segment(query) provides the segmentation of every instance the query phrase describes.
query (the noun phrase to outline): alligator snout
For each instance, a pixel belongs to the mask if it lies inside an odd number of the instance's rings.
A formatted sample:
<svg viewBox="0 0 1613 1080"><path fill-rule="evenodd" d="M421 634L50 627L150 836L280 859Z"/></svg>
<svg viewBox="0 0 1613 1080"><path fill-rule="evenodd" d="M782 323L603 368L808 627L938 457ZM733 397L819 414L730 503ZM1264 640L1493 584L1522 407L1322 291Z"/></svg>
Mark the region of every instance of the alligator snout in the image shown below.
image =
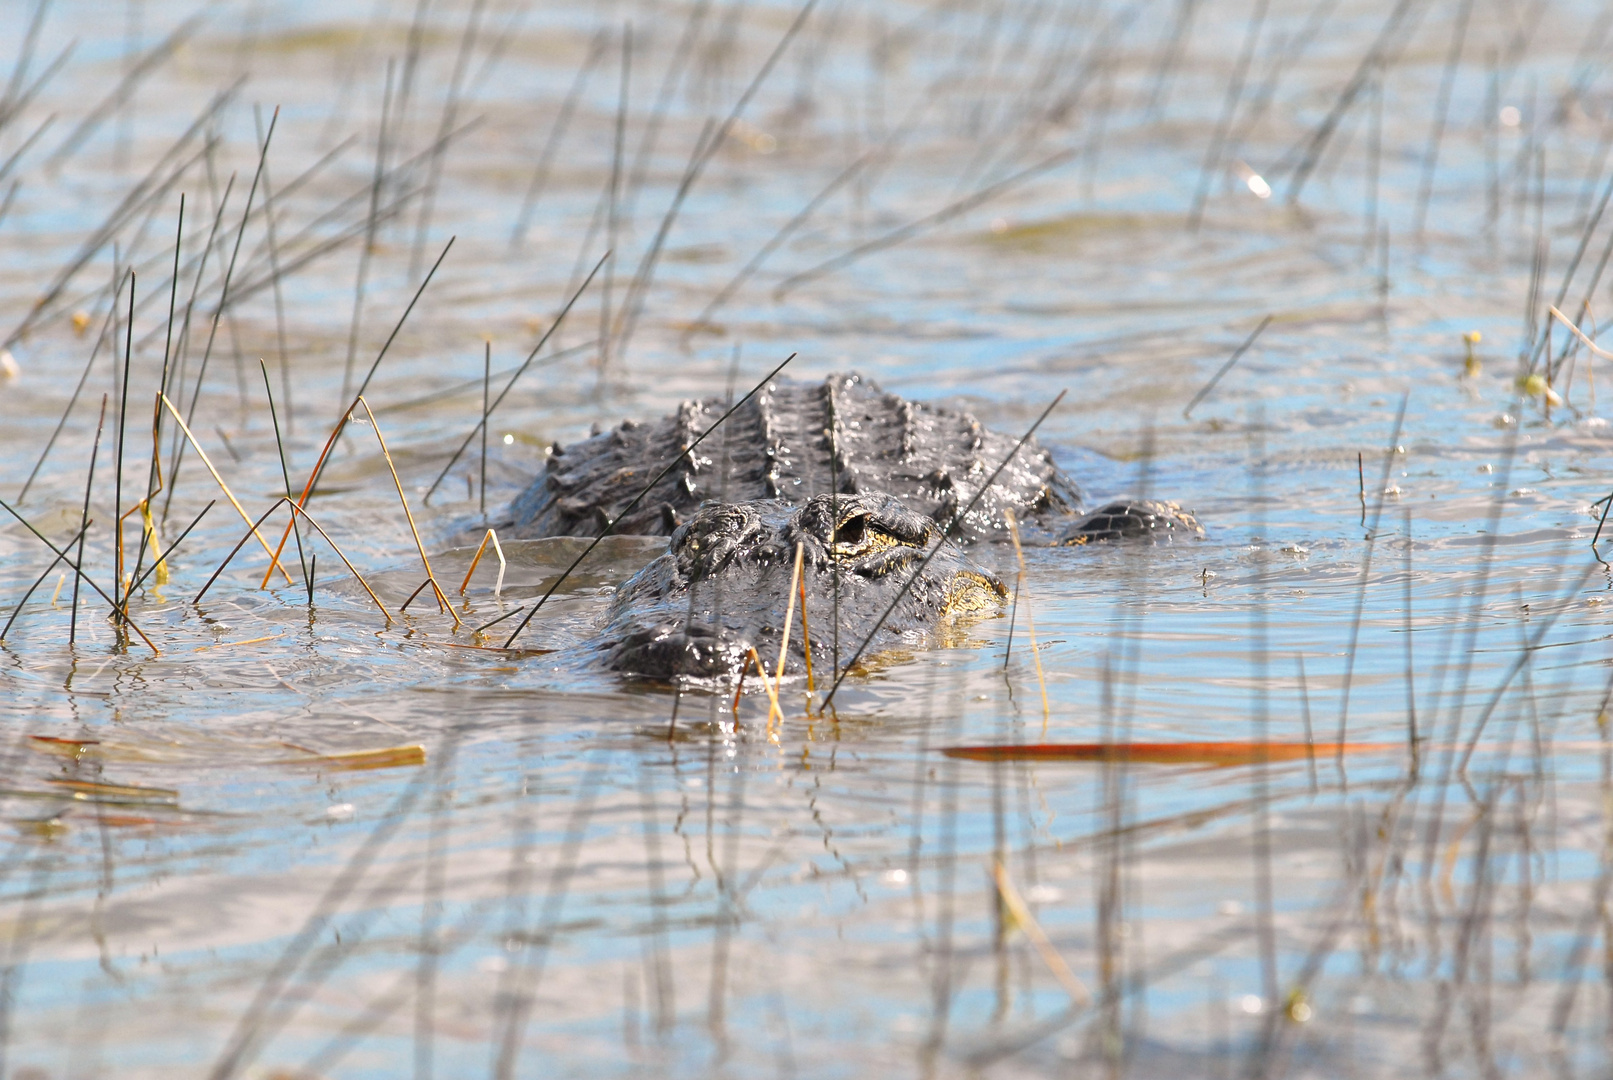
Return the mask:
<svg viewBox="0 0 1613 1080"><path fill-rule="evenodd" d="M668 550L620 588L599 641L607 666L620 672L663 681L676 679L717 680L736 676L753 646L771 667L776 661L792 591L806 608L813 652L827 659L837 632L846 656L871 634L897 641L921 639L943 621L995 613L1007 591L1000 581L940 536L936 523L882 492L815 497L799 508L774 500L708 504L672 533ZM804 672L805 655L799 621L791 632L785 672ZM801 578L795 579L796 550L801 554Z"/></svg>
<svg viewBox="0 0 1613 1080"><path fill-rule="evenodd" d="M613 669L660 679L684 676L700 679L719 679L737 670L748 654L748 642L721 639L717 626L688 625L679 620L667 619L648 625L629 629L608 651L608 663Z"/></svg>

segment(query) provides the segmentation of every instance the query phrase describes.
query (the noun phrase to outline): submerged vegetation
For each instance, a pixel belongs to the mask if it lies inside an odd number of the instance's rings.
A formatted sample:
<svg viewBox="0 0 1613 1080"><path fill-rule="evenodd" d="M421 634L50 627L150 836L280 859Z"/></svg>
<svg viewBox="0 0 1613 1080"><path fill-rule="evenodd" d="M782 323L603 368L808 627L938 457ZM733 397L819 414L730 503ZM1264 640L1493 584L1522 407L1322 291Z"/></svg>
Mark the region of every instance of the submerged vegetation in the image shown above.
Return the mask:
<svg viewBox="0 0 1613 1080"><path fill-rule="evenodd" d="M1613 733L1609 732L1610 430L1596 403L1613 253L1613 8L1576 1L1166 0L542 4L511 0L339 3L29 0L0 8L0 720L8 766L0 810L0 1076L285 1077L598 1074L1393 1076L1605 1075L1613 1058ZM497 526L558 445L715 398L690 454L727 455L725 418L784 367L799 379L858 369L904 397L969 411L1008 443L1029 430L1093 499L1177 497L1206 527L1169 543L1044 547L1031 535L969 549L1002 606L926 633L856 636L794 576L768 599L779 641L739 656L739 680L628 682L594 661L621 585L667 549L660 536L517 537ZM678 458L627 477L614 519L630 516Z"/></svg>

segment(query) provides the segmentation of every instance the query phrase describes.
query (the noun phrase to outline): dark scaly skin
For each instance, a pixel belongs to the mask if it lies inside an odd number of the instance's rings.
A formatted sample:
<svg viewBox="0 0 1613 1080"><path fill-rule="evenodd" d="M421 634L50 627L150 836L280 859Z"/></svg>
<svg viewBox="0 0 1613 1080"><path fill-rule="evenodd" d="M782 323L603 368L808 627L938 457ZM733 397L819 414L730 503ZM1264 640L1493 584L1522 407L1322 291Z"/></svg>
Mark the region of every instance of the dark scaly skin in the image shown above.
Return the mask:
<svg viewBox="0 0 1613 1080"><path fill-rule="evenodd" d="M1004 589L997 579L968 560L960 545L1007 538L1010 509L1030 540L1070 545L1139 536L1203 535L1197 520L1171 503L1122 499L1081 515L1081 492L1035 441L1027 441L974 502L1018 440L987 430L966 413L906 401L855 375L837 375L817 384L778 379L762 389L691 454L683 452L727 410L722 401L684 402L675 414L650 423L627 422L566 449L554 447L546 471L513 504L500 530L522 537L670 534L669 550L621 586L593 647L615 671L659 681L733 679L754 647L771 669L776 662L797 544L801 544L813 648L826 662L837 587L840 640L849 655L871 633L887 644L928 635L963 617L1000 610ZM798 631L786 657L786 672L802 671L804 656ZM936 544L941 548L906 592L902 588ZM675 465L636 506L632 503L670 462ZM894 601L896 606L884 626L878 620Z"/></svg>
<svg viewBox="0 0 1613 1080"><path fill-rule="evenodd" d="M838 582L841 644L846 656L877 627L876 645L923 640L937 629L974 615L999 612L1006 589L994 575L972 563L960 547L943 539L936 523L885 494L854 494L834 499L822 494L798 508L778 500L708 504L672 534L668 550L620 587L594 646L612 670L657 681L733 679L754 647L771 675L776 671L782 628L789 602L797 543L801 546L813 650L821 679L827 674L833 639L829 616ZM799 616L795 618L784 671L793 675L805 671ZM903 595L902 588L937 544L941 547ZM900 595L895 611L881 627L877 620Z"/></svg>
<svg viewBox="0 0 1613 1080"><path fill-rule="evenodd" d="M564 449L554 447L545 472L510 506L510 517L500 528L520 537L599 535L670 461L677 465L612 531L619 533L669 535L707 500L718 497L735 502L772 498L795 506L830 490L833 478L840 494L885 493L936 522L949 525L1014 448L1016 438L987 430L970 414L908 401L855 374L832 376L818 384L779 378L762 389L690 455L679 454L727 410L721 399L684 402L673 415L645 423L631 421ZM1083 519L1080 488L1055 465L1050 454L1033 440L1026 443L952 534L961 543L1007 539L1006 510L1011 509L1030 539L1069 544L1133 535L1203 534L1196 521L1173 504L1134 500L1106 505Z"/></svg>

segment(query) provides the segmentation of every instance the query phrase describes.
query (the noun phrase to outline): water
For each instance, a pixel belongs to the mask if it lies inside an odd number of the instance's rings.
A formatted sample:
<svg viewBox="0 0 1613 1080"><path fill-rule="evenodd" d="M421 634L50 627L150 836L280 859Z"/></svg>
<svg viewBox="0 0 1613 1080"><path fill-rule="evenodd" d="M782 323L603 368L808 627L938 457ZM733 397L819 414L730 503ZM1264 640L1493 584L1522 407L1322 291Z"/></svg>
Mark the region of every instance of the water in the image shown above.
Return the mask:
<svg viewBox="0 0 1613 1080"><path fill-rule="evenodd" d="M129 610L160 652L118 638L89 588L68 646L72 580L50 572L0 646L6 728L3 1059L13 1076L922 1074L1486 1075L1607 1070L1605 612L1613 580L1589 549L1609 461L1583 348L1556 375L1554 407L1514 380L1550 302L1577 317L1613 224L1601 219L1569 274L1602 192L1609 101L1597 61L1608 26L1593 4L1473 9L1462 34L1426 209L1418 200L1461 7L1411 5L1379 67L1363 63L1391 10L1349 2L1265 7L1245 71L1250 5L823 5L814 10L677 208L632 332L601 367L595 339L623 311L709 117L721 123L797 15L786 5L523 5L415 4L224 4L116 105L117 80L192 12L182 3L53 4L23 87L76 38L77 49L0 132L0 163L56 116L3 179L0 317L18 373L0 384L0 493L58 545L77 534L101 394L112 395L92 492L85 567L110 590L120 358L110 328L60 436L19 502L110 313L114 256L137 271L122 509L145 492L180 191L186 194L180 324L219 200L231 190L192 313L176 408L186 413L238 234L239 251L191 429L250 517L285 489L258 358L274 390L293 487L300 491L343 407L451 236L453 245L366 390L459 630L426 595L397 612L424 575L386 463L367 422L342 436L310 510L394 617L388 622L329 545L304 533L316 583L261 582L268 558L251 542L194 603L246 526L221 498ZM424 495L480 415L484 340L501 387L608 246L611 173L620 177L613 258L492 417L485 504L492 516L541 468L545 445L753 381L792 351L797 378L855 369L906 396L967 409L1012 433L1069 388L1039 437L1094 497L1148 491L1196 509L1208 539L1156 548L1032 549L1010 656L1006 616L975 623L961 641L879 655L818 717L795 685L772 732L763 693L730 700L626 684L586 663L585 643L614 588L658 549L627 538L604 546L521 637L530 654L468 650L472 628L532 601L579 550L571 541L509 543L502 594L490 556L457 593L480 535L480 441ZM941 755L942 746L1023 742L1340 741L1362 746L1267 764L985 763ZM165 547L220 491L191 450L172 482L171 417L164 423ZM7 617L51 555L15 522L0 528L0 609ZM183 173L104 232L99 228L221 89L250 78L167 166ZM811 280L779 285L1067 150L1049 169ZM690 323L776 233L862 155L870 155L699 329ZM386 169L351 365L348 345L378 144ZM1362 80L1297 196L1306 148L1358 71ZM532 181L593 41L599 48L542 183ZM1274 321L1190 416L1181 411L1266 314ZM623 24L632 23L622 166L614 171ZM281 108L253 207L274 206L237 230L273 108ZM0 12L15 57L34 6ZM998 901L997 864L1035 926ZM657 104L692 16L694 49ZM1026 614L1034 616L1048 712L1030 655ZM1201 227L1185 226L1210 158ZM980 555L1012 575L1011 550ZM524 243L510 241L534 189Z"/></svg>

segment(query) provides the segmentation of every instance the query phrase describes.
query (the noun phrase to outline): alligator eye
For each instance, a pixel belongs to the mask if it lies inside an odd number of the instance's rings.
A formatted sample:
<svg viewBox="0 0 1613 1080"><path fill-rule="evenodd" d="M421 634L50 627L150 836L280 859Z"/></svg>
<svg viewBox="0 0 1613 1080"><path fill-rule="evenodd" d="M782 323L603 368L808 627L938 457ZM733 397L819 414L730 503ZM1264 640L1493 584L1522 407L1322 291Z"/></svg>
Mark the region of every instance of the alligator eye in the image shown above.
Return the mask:
<svg viewBox="0 0 1613 1080"><path fill-rule="evenodd" d="M833 535L832 548L838 558L860 559L898 547L911 547L916 546L899 536L868 514L856 514L841 523Z"/></svg>
<svg viewBox="0 0 1613 1080"><path fill-rule="evenodd" d="M835 546L857 547L862 545L866 539L868 516L859 514L841 523L834 533L832 541Z"/></svg>

